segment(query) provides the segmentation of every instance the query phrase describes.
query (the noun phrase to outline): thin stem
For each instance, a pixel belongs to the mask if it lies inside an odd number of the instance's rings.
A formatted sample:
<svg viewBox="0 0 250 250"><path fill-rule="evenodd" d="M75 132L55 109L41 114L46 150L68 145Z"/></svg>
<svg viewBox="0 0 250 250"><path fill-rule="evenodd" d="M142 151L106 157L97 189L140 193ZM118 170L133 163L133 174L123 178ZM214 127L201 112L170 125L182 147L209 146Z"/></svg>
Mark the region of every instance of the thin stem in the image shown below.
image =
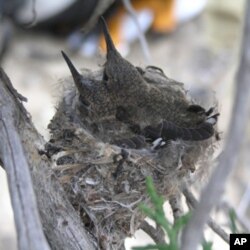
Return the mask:
<svg viewBox="0 0 250 250"><path fill-rule="evenodd" d="M150 54L149 46L148 45L144 34L142 30L138 21L136 13L130 1L131 0L123 0L123 3L128 12L131 16L131 17L134 21L136 26L137 26L139 38L139 42L140 41L143 53L144 53L145 59L148 62L146 63L150 63L152 62L152 58Z"/></svg>

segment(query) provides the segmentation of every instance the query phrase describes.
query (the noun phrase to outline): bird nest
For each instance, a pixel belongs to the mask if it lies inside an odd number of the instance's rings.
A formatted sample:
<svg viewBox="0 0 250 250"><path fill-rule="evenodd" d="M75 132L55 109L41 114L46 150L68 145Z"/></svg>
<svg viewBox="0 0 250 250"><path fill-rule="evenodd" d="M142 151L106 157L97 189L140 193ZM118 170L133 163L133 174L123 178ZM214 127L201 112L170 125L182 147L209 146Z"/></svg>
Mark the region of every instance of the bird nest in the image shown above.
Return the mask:
<svg viewBox="0 0 250 250"><path fill-rule="evenodd" d="M69 78L64 83L65 87L63 97L58 106L57 111L49 126L51 133L51 140L46 146L47 153L54 161L53 168L74 207L79 213L86 229L96 237L101 249L119 249L123 243L125 237L132 235L140 226L145 217L138 208L138 204L142 202L150 206L150 201L146 192L145 177L151 176L157 191L167 200L181 191L184 184L191 184L207 170L208 162L213 153L216 142L216 126L217 115L212 115L216 107L207 111L195 103L188 95L183 84L170 79L159 69L155 67L148 67L144 69L136 68L120 56L114 47L104 22L104 31L108 48L107 61L102 70L95 72L85 70L80 74L75 68L67 56L63 54L72 74L74 82Z"/></svg>

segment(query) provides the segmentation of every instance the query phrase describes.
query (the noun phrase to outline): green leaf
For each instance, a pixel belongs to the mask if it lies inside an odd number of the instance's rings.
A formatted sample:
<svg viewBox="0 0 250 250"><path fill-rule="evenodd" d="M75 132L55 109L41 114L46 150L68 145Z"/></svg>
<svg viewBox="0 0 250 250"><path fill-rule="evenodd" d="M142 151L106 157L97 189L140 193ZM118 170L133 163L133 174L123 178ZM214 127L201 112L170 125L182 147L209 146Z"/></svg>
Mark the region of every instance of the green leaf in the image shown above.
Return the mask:
<svg viewBox="0 0 250 250"><path fill-rule="evenodd" d="M146 186L148 194L154 206L151 210L151 208L149 208L143 204L139 205L140 209L150 218L156 222L159 226L162 226L165 231L169 234L170 227L170 223L166 220L164 211L163 207L164 201L162 197L158 195L154 186L153 182L152 177L146 177Z"/></svg>
<svg viewBox="0 0 250 250"><path fill-rule="evenodd" d="M146 215L150 218L154 220L155 220L155 211L154 213L153 209L150 208L144 204L139 204L139 207L144 213Z"/></svg>
<svg viewBox="0 0 250 250"><path fill-rule="evenodd" d="M179 244L178 237L181 230L187 223L191 215L190 213L187 214L181 217L176 221L174 225L173 225L169 222L165 216L164 210L163 207L164 202L163 198L159 195L158 195L154 186L152 177L147 177L146 180L146 186L147 192L152 203L153 207L151 208L144 204L140 204L139 207L143 212L143 213L154 221L155 221L158 226L161 226L166 233L168 237L170 243L161 245L159 244L153 245L149 245L142 247L135 247L132 249L137 250L158 249L161 250L179 250ZM208 248L204 250L210 250L208 245L204 245Z"/></svg>
<svg viewBox="0 0 250 250"><path fill-rule="evenodd" d="M211 242L203 241L202 245L203 249L204 250L212 250L212 247L213 243Z"/></svg>
<svg viewBox="0 0 250 250"><path fill-rule="evenodd" d="M164 244L158 244L156 245L149 245L142 247L134 247L131 249L136 250L157 250L155 249L160 250L176 250L178 249L174 249L169 246L170 245Z"/></svg>
<svg viewBox="0 0 250 250"><path fill-rule="evenodd" d="M237 232L238 234L238 230L236 224L237 217L236 213L234 209L230 209L229 212L230 226L232 233L236 234Z"/></svg>
<svg viewBox="0 0 250 250"><path fill-rule="evenodd" d="M162 206L163 208L164 201L162 197L158 195L154 186L153 181L151 176L147 176L149 177L146 177L146 183L147 191L153 204L154 204L156 209L161 211L162 210L163 212Z"/></svg>
<svg viewBox="0 0 250 250"><path fill-rule="evenodd" d="M173 227L178 234L188 222L191 217L191 213L190 212L186 214L177 219Z"/></svg>
<svg viewBox="0 0 250 250"><path fill-rule="evenodd" d="M155 249L159 249L157 245L146 245L148 246L138 247L134 247L131 249L136 250L146 250Z"/></svg>

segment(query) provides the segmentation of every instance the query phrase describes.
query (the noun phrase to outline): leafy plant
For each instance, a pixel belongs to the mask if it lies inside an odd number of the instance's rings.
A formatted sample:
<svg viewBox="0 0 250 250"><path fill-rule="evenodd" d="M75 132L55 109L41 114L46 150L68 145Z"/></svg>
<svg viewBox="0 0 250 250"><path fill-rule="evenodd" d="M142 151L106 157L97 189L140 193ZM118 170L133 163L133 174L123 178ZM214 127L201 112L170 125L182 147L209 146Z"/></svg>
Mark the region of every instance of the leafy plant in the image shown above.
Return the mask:
<svg viewBox="0 0 250 250"><path fill-rule="evenodd" d="M169 239L168 243L162 244L153 244L141 247L133 247L133 250L150 250L148 249L157 250L155 249L162 250L180 250L179 241L179 237L180 233L183 228L187 223L191 215L192 214L188 213L182 216L173 224L168 221L165 215L163 207L164 201L162 197L158 195L154 186L153 181L151 177L147 177L146 182L147 192L150 198L153 205L153 209L144 204L140 204L139 206L142 211L159 226L161 226ZM203 250L212 250L212 243L204 241L203 244Z"/></svg>
<svg viewBox="0 0 250 250"><path fill-rule="evenodd" d="M239 233L239 231L236 224L237 218L237 217L236 213L234 209L230 209L228 213L229 214L230 226L231 232L235 234L238 233Z"/></svg>

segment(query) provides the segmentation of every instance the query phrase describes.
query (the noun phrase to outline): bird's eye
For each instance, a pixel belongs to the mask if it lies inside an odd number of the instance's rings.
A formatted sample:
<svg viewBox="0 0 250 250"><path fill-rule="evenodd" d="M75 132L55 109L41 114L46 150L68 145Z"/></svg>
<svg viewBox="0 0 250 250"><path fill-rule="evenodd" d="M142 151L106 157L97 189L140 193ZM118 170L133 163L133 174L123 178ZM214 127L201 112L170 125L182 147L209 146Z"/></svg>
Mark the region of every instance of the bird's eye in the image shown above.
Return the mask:
<svg viewBox="0 0 250 250"><path fill-rule="evenodd" d="M109 81L107 80L109 79L107 74L106 73L104 69L102 80L105 82Z"/></svg>
<svg viewBox="0 0 250 250"><path fill-rule="evenodd" d="M84 106L87 107L90 105L80 94L79 98L79 102Z"/></svg>
<svg viewBox="0 0 250 250"><path fill-rule="evenodd" d="M116 119L120 121L124 121L123 122L128 120L129 116L129 115L125 108L121 106L118 106L116 112Z"/></svg>
<svg viewBox="0 0 250 250"><path fill-rule="evenodd" d="M89 114L90 108L90 104L81 96L79 96L79 102L77 106L78 106L78 109L83 117L88 116Z"/></svg>

